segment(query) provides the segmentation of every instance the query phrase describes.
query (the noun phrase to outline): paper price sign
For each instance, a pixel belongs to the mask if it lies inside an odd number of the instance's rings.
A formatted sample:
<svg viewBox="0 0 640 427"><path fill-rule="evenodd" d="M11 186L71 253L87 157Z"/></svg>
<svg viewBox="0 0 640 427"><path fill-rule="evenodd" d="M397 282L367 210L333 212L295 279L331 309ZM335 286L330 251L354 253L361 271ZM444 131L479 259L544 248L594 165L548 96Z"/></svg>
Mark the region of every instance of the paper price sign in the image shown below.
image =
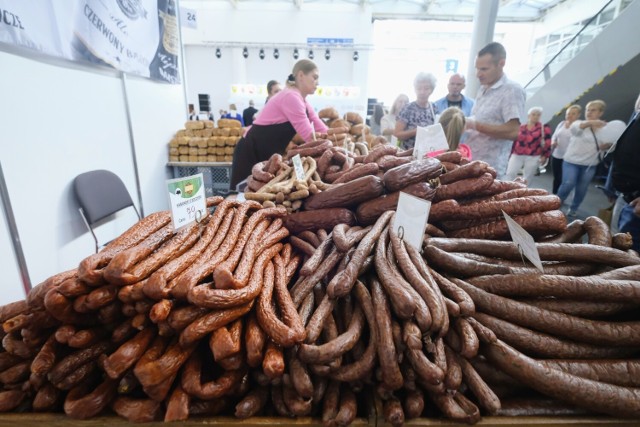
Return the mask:
<svg viewBox="0 0 640 427"><path fill-rule="evenodd" d="M305 179L305 174L301 158L299 154L296 154L292 159L295 173L296 177L299 181L304 181Z"/></svg>
<svg viewBox="0 0 640 427"><path fill-rule="evenodd" d="M406 243L411 245L421 252L424 234L427 224L428 217L431 205L431 202L416 197L400 191L398 203L393 225L393 229Z"/></svg>
<svg viewBox="0 0 640 427"><path fill-rule="evenodd" d="M424 127L417 127L413 156L414 159L421 159L428 153L441 150L448 150L449 148L444 131L440 123L436 123L436 124Z"/></svg>
<svg viewBox="0 0 640 427"><path fill-rule="evenodd" d="M509 215L502 211L511 235L513 242L517 245L519 250L540 272L544 273L544 269L533 237L514 220Z"/></svg>
<svg viewBox="0 0 640 427"><path fill-rule="evenodd" d="M192 176L167 180L167 186L173 222L174 231L195 221L199 221L206 216L207 212L206 207L206 201L203 173Z"/></svg>

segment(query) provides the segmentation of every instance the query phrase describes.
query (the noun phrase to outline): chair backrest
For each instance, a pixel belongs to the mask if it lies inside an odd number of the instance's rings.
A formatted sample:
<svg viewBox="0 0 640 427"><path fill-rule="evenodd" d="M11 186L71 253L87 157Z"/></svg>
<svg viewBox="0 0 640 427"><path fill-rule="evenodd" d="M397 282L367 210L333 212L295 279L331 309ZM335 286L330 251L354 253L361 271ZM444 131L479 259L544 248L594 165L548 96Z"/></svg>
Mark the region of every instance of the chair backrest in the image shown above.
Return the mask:
<svg viewBox="0 0 640 427"><path fill-rule="evenodd" d="M112 172L105 170L95 170L80 174L74 179L73 184L75 194L89 224L93 224L129 206L134 206L130 195L126 187L120 178Z"/></svg>

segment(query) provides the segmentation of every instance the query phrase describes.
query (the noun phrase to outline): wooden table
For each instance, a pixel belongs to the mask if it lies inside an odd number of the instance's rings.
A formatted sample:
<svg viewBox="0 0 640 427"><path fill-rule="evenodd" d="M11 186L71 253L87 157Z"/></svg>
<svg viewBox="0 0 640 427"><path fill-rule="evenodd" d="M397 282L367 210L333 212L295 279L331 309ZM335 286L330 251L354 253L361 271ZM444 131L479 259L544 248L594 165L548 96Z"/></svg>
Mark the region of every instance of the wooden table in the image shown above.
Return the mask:
<svg viewBox="0 0 640 427"><path fill-rule="evenodd" d="M36 427L79 426L83 427L106 426L128 426L169 427L174 425L182 427L223 426L264 427L268 426L289 427L322 427L321 420L313 418L299 418L295 419L268 417L255 417L245 420L240 420L230 417L193 418L184 422L170 423L157 422L138 424L130 423L121 418L113 416L97 417L86 420L73 420L62 414L18 414L11 413L0 415L0 426L15 427ZM490 426L501 427L511 426L516 427L565 427L569 426L618 427L624 425L640 425L640 420L626 420L607 417L483 417L482 421L475 425L486 427ZM444 420L423 418L410 421L404 424L410 426L438 427L443 426L466 425ZM359 418L351 425L355 427L368 426L391 426L382 420L371 416L371 419Z"/></svg>

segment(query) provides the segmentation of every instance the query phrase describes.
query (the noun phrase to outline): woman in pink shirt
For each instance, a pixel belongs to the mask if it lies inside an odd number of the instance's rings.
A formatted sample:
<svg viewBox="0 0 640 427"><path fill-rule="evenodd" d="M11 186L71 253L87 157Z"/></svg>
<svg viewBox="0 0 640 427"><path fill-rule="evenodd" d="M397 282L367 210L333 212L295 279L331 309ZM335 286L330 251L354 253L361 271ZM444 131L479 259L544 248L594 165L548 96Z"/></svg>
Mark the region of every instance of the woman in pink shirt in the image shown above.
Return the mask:
<svg viewBox="0 0 640 427"><path fill-rule="evenodd" d="M317 66L310 60L304 59L297 62L287 80L287 87L268 101L245 136L239 140L234 151L230 187L234 191L237 184L249 176L252 168L256 163L269 159L273 153L284 153L286 147L297 132L306 142L314 139L314 131L318 133L326 133L328 128L318 116L313 108L306 99L307 96L313 94L317 88L319 75Z"/></svg>

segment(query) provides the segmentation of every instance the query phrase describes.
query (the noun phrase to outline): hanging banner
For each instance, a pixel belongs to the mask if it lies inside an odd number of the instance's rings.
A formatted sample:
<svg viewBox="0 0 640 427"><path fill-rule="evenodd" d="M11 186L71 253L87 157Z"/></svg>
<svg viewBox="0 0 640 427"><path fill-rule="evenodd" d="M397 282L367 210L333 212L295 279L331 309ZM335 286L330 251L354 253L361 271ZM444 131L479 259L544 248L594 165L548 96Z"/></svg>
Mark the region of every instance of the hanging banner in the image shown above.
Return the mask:
<svg viewBox="0 0 640 427"><path fill-rule="evenodd" d="M170 83L180 83L178 64L179 42L175 0L116 0L108 2L100 0L33 0L26 2L19 0L0 0L0 42L23 47L42 53L75 61L105 65L124 72Z"/></svg>
<svg viewBox="0 0 640 427"><path fill-rule="evenodd" d="M26 2L17 0L0 0L0 42L3 43L21 46L54 56L64 56L59 33L52 0L35 0Z"/></svg>

